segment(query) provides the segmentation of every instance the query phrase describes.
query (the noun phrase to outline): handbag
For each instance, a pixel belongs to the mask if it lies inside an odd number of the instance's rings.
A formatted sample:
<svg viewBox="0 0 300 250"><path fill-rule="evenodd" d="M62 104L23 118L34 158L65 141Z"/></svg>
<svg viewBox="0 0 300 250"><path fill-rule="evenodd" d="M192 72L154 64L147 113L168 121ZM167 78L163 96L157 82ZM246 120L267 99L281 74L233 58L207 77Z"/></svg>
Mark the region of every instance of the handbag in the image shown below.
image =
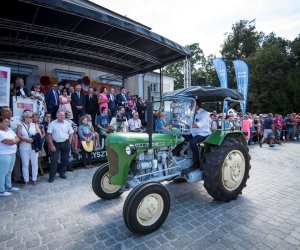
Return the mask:
<svg viewBox="0 0 300 250"><path fill-rule="evenodd" d="M34 134L36 135L30 136L30 135L29 131L25 125L26 124L22 123L27 132L29 138L33 139L33 142L31 144L32 150L35 150L35 152L39 152L42 148L42 139L40 134L38 133Z"/></svg>
<svg viewBox="0 0 300 250"><path fill-rule="evenodd" d="M37 157L42 158L47 156L46 152L44 148L44 144L45 142L43 139L41 150L39 152L39 156Z"/></svg>

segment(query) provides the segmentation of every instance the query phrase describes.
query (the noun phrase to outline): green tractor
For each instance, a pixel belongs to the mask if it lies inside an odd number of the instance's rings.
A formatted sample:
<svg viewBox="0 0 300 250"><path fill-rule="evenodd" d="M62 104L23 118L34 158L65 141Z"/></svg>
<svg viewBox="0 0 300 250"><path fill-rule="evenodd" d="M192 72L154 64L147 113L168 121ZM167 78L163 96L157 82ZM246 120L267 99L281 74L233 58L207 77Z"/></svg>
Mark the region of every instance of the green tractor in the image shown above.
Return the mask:
<svg viewBox="0 0 300 250"><path fill-rule="evenodd" d="M191 150L188 143L183 143L185 135L190 134L195 110L195 100L199 99L203 102L222 102L227 103L231 102L244 103L242 96L233 90L222 88L197 86L178 90L164 94L161 103L160 111L166 112L166 121L171 129L153 133L153 105L150 100L147 104L147 124L151 124L147 129L147 133L128 133L118 132L109 135L106 140L106 146L108 161L100 166L93 176L92 185L95 194L102 199L113 199L119 197L123 192L132 189L126 199L123 209L124 222L130 231L141 234L148 234L158 229L164 222L168 215L170 207L170 196L168 190L159 182L166 181L185 181L194 183L203 180L205 188L210 195L217 200L226 202L236 199L242 192L249 177L250 163L250 155L242 129L225 129L224 120L221 121L221 129L216 130L202 143L198 144L200 161L199 169L190 169L193 164ZM181 142L179 153L174 154L174 149ZM225 106L223 103L223 113Z"/></svg>

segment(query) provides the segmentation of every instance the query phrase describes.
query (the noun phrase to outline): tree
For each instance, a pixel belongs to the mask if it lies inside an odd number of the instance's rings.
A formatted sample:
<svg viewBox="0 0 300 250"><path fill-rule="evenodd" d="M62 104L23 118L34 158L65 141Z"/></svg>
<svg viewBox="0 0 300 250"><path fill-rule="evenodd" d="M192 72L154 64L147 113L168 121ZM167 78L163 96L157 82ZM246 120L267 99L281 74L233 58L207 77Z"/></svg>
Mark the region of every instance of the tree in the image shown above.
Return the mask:
<svg viewBox="0 0 300 250"><path fill-rule="evenodd" d="M213 86L220 87L220 83L215 69L213 63L213 59L214 59L217 57L213 55L209 55L207 58L205 68L205 72L202 73L203 76L204 74L207 79L209 84L209 85Z"/></svg>
<svg viewBox="0 0 300 250"><path fill-rule="evenodd" d="M225 33L226 37L223 44L221 46L221 53L223 57L227 60L232 61L238 59L242 59L247 58L259 48L261 42L264 35L262 32L257 32L255 25L255 20L247 21L249 20L241 20L232 26L232 33Z"/></svg>
<svg viewBox="0 0 300 250"><path fill-rule="evenodd" d="M201 48L199 47L199 43L194 43L190 45L185 46L192 51L192 55L190 59L191 63L191 77L192 85L195 85L197 81L197 77L202 76L206 77L205 76L206 59ZM180 62L176 62L168 65L164 68L164 74L169 75L175 77L174 88L175 89L183 88L184 75L183 68L183 63L181 60Z"/></svg>
<svg viewBox="0 0 300 250"><path fill-rule="evenodd" d="M247 59L251 54L255 53L260 46L264 33L256 31L255 20L247 21L249 20L241 20L232 25L232 32L228 33L225 33L225 38L224 42L221 46L221 54L227 65L228 77L228 87L235 89L237 88L235 81L235 75L233 67L232 61L240 59Z"/></svg>
<svg viewBox="0 0 300 250"><path fill-rule="evenodd" d="M295 112L296 111L300 112L299 111L300 107L300 35L291 43L291 47L290 60L291 65L288 72L287 79L288 87L291 93L291 99L293 102L293 106L291 111Z"/></svg>
<svg viewBox="0 0 300 250"><path fill-rule="evenodd" d="M262 46L259 48L246 59L249 65L251 72L250 76L249 95L249 101L252 111L261 113L262 112L276 112L285 113L289 111L293 106L289 100L291 96L290 90L287 86L287 73L290 65L288 56L289 46L289 42L272 33L265 37Z"/></svg>

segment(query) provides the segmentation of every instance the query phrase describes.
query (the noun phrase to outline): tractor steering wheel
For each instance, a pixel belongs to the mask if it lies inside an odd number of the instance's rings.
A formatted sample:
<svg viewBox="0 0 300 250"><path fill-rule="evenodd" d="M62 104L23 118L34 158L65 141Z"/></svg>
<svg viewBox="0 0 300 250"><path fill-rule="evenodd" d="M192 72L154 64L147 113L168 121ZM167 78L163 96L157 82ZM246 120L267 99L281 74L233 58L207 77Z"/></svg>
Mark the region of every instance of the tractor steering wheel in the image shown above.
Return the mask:
<svg viewBox="0 0 300 250"><path fill-rule="evenodd" d="M187 128L191 127L189 125L189 124L186 123L179 120L174 120L173 118L170 122L171 125L175 127L179 127L180 125L178 124L181 124L188 127Z"/></svg>

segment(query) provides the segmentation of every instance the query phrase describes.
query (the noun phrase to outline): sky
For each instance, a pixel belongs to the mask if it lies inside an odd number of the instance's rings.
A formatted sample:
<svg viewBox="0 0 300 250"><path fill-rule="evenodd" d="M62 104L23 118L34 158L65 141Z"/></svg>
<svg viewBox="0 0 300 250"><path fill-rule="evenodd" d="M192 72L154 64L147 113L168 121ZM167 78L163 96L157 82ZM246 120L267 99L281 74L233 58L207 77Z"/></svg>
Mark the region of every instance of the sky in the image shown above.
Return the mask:
<svg viewBox="0 0 300 250"><path fill-rule="evenodd" d="M220 57L220 46L224 41L226 32L230 32L233 24L241 20L256 20L256 29L267 34L274 32L278 37L282 37L292 41L300 34L300 0L201 0L101 0L90 0L96 3L119 14L126 16L151 28L153 32L163 36L183 46L194 43L198 43L206 56L212 54Z"/></svg>

